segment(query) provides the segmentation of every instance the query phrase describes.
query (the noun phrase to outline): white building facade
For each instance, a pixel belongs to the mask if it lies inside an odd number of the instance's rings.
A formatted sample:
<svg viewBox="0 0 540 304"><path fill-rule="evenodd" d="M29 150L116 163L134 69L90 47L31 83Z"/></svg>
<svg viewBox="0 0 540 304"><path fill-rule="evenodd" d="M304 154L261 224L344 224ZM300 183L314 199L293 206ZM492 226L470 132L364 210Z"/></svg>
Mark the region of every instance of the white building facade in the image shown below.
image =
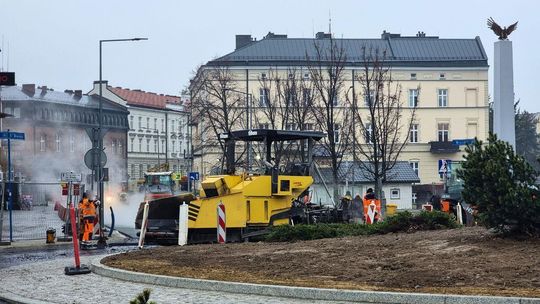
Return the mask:
<svg viewBox="0 0 540 304"><path fill-rule="evenodd" d="M109 86L104 80L102 90L103 97L126 106L130 113L128 117L129 129L127 141L128 163L127 167L130 184L133 185L144 176L144 172L154 168L176 172L182 175L186 175L189 169L188 148L190 144L188 125L189 115L182 100L179 96L173 96ZM99 95L99 81L95 81L93 90L88 95ZM114 145L114 143L104 143L104 145L110 144Z"/></svg>

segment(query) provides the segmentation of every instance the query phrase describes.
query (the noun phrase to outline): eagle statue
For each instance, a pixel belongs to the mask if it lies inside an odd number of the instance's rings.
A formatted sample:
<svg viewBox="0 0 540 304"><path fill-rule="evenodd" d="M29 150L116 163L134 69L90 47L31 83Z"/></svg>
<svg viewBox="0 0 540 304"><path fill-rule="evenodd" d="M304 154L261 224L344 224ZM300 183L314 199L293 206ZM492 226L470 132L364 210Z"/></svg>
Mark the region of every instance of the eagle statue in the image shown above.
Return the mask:
<svg viewBox="0 0 540 304"><path fill-rule="evenodd" d="M513 24L507 27L502 28L494 21L492 17L491 17L487 20L487 24L490 29L498 36L499 36L499 40L507 40L509 35L515 30L517 29L517 27L518 21Z"/></svg>

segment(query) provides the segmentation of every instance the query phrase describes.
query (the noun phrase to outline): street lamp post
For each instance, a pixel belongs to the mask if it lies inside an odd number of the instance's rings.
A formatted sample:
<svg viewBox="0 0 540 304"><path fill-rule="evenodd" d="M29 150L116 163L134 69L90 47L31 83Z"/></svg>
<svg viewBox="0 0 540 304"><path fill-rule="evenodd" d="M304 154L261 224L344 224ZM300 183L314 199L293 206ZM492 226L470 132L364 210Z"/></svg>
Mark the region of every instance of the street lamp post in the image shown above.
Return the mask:
<svg viewBox="0 0 540 304"><path fill-rule="evenodd" d="M102 99L103 101L102 68L102 44L108 42L118 42L135 41L148 40L148 38L132 38L128 39L108 39L99 41L99 110L98 117L99 123L97 135L98 137L98 142L97 163L95 167L99 184L98 185L98 196L101 202L99 209L99 222L101 232L104 225L104 196L103 179L102 172L103 174L102 165L101 154L103 150L103 139L104 135L103 128L103 106ZM105 246L105 240L102 233L100 233L100 237L97 245Z"/></svg>

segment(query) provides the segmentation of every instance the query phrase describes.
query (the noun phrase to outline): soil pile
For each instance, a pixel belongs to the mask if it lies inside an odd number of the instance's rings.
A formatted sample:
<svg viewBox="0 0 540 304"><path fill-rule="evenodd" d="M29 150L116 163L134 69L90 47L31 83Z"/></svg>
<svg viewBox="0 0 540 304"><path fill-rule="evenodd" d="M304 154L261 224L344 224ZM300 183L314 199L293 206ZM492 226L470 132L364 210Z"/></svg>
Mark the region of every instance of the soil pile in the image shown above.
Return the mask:
<svg viewBox="0 0 540 304"><path fill-rule="evenodd" d="M237 243L221 245L214 244L162 247L130 252L106 258L102 261L105 265L133 271L164 275L217 280L309 287L421 292L486 295L540 297L540 239L516 240L500 238L480 227L458 229L340 238L288 243Z"/></svg>

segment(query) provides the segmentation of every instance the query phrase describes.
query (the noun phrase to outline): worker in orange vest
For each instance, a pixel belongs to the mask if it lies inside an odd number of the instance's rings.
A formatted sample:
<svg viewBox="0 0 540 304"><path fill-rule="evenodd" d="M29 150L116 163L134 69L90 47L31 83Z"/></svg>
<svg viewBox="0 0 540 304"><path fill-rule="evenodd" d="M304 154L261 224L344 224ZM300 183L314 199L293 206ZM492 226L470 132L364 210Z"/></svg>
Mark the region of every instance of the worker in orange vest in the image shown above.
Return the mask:
<svg viewBox="0 0 540 304"><path fill-rule="evenodd" d="M86 242L90 241L93 233L94 227L94 223L96 216L96 207L94 203L88 199L87 193L84 193L82 199L79 203L78 208L79 206L79 214L82 221L83 228L83 232L82 241Z"/></svg>

